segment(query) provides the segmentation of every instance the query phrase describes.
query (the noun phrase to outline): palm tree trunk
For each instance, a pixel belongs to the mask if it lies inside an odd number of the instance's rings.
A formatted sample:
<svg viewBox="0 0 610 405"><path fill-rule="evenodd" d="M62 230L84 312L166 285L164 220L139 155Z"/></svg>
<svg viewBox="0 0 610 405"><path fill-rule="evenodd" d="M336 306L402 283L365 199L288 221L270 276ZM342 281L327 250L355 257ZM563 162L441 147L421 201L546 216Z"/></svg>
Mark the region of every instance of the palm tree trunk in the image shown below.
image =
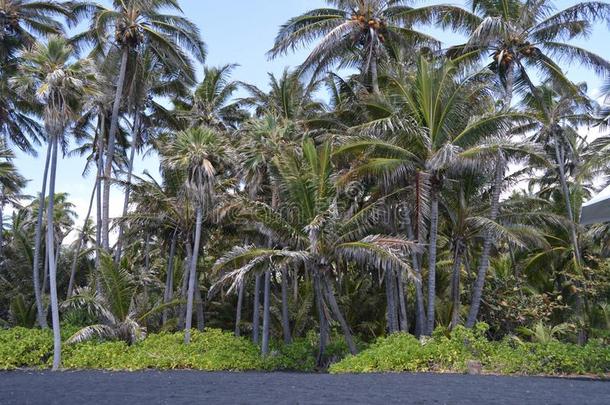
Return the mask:
<svg viewBox="0 0 610 405"><path fill-rule="evenodd" d="M454 255L454 259L452 271L451 291L452 309L452 314L450 326L450 330L454 328L459 324L460 319L460 276L462 257L462 244L460 240L456 244Z"/></svg>
<svg viewBox="0 0 610 405"><path fill-rule="evenodd" d="M76 251L75 252L72 263L68 288L67 295L67 299L71 298L73 291L76 273L77 263L84 241L84 234L87 223L91 214L93 204L96 190L97 186L97 181L95 182L91 196L87 212L80 235Z"/></svg>
<svg viewBox="0 0 610 405"><path fill-rule="evenodd" d="M202 212L202 208L198 203L196 218L195 238L190 262L189 277L189 281L187 303L185 325L185 332L184 343L189 345L190 340L192 321L193 308L195 289L195 285L197 281L196 273L197 269L198 254L201 236L202 220L203 213Z"/></svg>
<svg viewBox="0 0 610 405"><path fill-rule="evenodd" d="M186 258L183 264L183 272L182 283L180 293L181 301L184 302L187 296L188 285L191 263L192 251L191 240L190 235L187 239L185 244L186 248ZM184 330L185 319L186 307L182 302L179 308L178 323L178 330Z"/></svg>
<svg viewBox="0 0 610 405"><path fill-rule="evenodd" d="M1 261L4 255L3 246L4 241L3 234L3 229L4 225L3 220L3 214L4 198L3 191L0 190L0 261Z"/></svg>
<svg viewBox="0 0 610 405"><path fill-rule="evenodd" d="M199 331L203 331L205 328L205 317L204 310L203 301L198 281L195 284L195 306L196 310L197 328Z"/></svg>
<svg viewBox="0 0 610 405"><path fill-rule="evenodd" d="M35 230L35 241L33 263L32 267L35 298L37 311L37 317L39 326L43 329L47 329L46 315L43 307L41 293L39 266L42 234L42 226L45 203L45 197L49 166L52 152L52 145L49 143L46 156L41 191L39 198L39 208Z"/></svg>
<svg viewBox="0 0 610 405"><path fill-rule="evenodd" d="M129 200L131 188L131 184L133 173L134 162L138 136L139 136L139 129L140 115L136 111L135 115L130 148L130 154L128 166L128 170L124 201L122 215L123 218L127 216L129 204ZM116 263L120 262L122 251L124 224L120 223L116 247L115 260Z"/></svg>
<svg viewBox="0 0 610 405"><path fill-rule="evenodd" d="M102 178L104 163L103 157L104 153L104 144L103 140L105 124L105 117L99 117L101 130L98 134L98 140L97 151L98 155L97 162L96 193L96 230L95 253L95 270L96 290L99 294L101 290L100 275L100 263L102 231Z"/></svg>
<svg viewBox="0 0 610 405"><path fill-rule="evenodd" d="M396 280L398 292L399 310L399 330L403 332L408 332L409 329L408 324L407 312L406 299L406 284L404 280L403 274L400 269L397 274Z"/></svg>
<svg viewBox="0 0 610 405"><path fill-rule="evenodd" d="M319 269L313 269L314 293L318 315L319 321L319 350L316 362L318 366L322 365L322 362L327 344L329 339L329 327L328 320L325 313L324 306L324 296L320 278Z"/></svg>
<svg viewBox="0 0 610 405"><path fill-rule="evenodd" d="M269 343L270 321L270 281L271 273L270 269L266 269L264 276L264 284L263 291L264 289L263 300L263 321L262 346L261 351L263 356L267 356L269 349Z"/></svg>
<svg viewBox="0 0 610 405"><path fill-rule="evenodd" d="M429 236L428 263L428 306L427 321L426 334L431 335L434 329L435 322L436 276L437 233L438 221L438 195L437 190L432 190L430 198L430 232Z"/></svg>
<svg viewBox="0 0 610 405"><path fill-rule="evenodd" d="M395 296L394 291L394 284L392 279L394 278L389 269L386 269L384 277L385 279L386 304L386 317L388 333L391 334L397 332L396 305L394 298Z"/></svg>
<svg viewBox="0 0 610 405"><path fill-rule="evenodd" d="M104 171L104 186L102 204L102 241L103 247L106 251L110 251L109 232L109 224L110 220L109 216L110 194L111 186L112 166L114 161L115 143L116 135L118 128L119 113L120 109L122 96L128 61L129 50L126 46L122 51L121 61L111 119L111 124L108 136L108 145L107 154Z"/></svg>
<svg viewBox="0 0 610 405"><path fill-rule="evenodd" d="M347 345L350 351L353 355L357 354L357 350L355 345L353 341L352 335L348 324L343 315L336 300L331 283L327 275L324 275L323 283L326 284L322 287L324 288L327 302L329 304L330 308L341 327Z"/></svg>
<svg viewBox="0 0 610 405"><path fill-rule="evenodd" d="M291 343L290 321L289 316L288 299L288 272L286 268L282 268L281 273L281 284L282 306L282 327L283 331L284 343L288 344Z"/></svg>
<svg viewBox="0 0 610 405"><path fill-rule="evenodd" d="M174 263L174 259L177 241L177 227L173 234L170 246L168 262L167 264L166 279L164 295L164 304L168 304L173 299L174 271L173 273ZM164 308L162 316L162 325L165 325L167 321L169 312L167 308Z"/></svg>
<svg viewBox="0 0 610 405"><path fill-rule="evenodd" d="M377 55L376 48L373 44L371 52L372 52L371 57L370 65L372 88L374 94L379 95L380 93L378 78L378 70ZM370 29L372 41L375 41L376 34L372 28Z"/></svg>
<svg viewBox="0 0 610 405"><path fill-rule="evenodd" d="M242 313L243 301L245 284L242 280L238 288L238 297L236 309L236 316L234 332L235 336L239 337L240 335L240 326Z"/></svg>
<svg viewBox="0 0 610 405"><path fill-rule="evenodd" d="M426 323L426 319L422 286L421 268L418 253L414 252L411 255L412 266L418 279L414 281L416 297L416 316L415 335L419 337L424 333ZM415 241L415 237L412 226L410 213L406 213L405 217L407 236L410 241Z"/></svg>
<svg viewBox="0 0 610 405"><path fill-rule="evenodd" d="M488 231L484 237L483 249L481 255L479 266L472 296L471 304L466 324L466 327L472 328L476 322L480 306L485 280L486 274L489 264L489 259L492 243L492 236ZM504 178L505 162L504 158L499 151L496 166L496 171L491 198L490 215L490 220L495 222L499 209L499 199Z"/></svg>
<svg viewBox="0 0 610 405"><path fill-rule="evenodd" d="M57 158L58 140L56 135L52 140L52 152L50 169L49 190L49 200L47 212L47 236L46 241L49 264L49 274L51 305L52 321L54 341L54 345L53 364L52 369L57 371L61 362L61 341L58 298L57 289L57 279L54 246L54 219L53 221L55 185L57 162Z"/></svg>
<svg viewBox="0 0 610 405"><path fill-rule="evenodd" d="M253 331L253 342L258 345L259 342L260 318L260 312L259 314L260 306L260 283L261 275L256 273L255 278L254 298L253 309L253 327L252 325Z"/></svg>

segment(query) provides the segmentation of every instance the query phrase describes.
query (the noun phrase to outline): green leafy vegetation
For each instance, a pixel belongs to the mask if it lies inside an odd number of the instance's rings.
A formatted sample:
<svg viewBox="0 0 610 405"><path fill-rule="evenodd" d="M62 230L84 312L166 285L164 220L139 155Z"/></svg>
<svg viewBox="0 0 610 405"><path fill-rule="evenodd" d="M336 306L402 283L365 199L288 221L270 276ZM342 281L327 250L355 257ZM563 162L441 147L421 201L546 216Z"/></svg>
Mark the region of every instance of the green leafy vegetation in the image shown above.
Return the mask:
<svg viewBox="0 0 610 405"><path fill-rule="evenodd" d="M274 59L303 46L311 49L300 65L272 75L263 89L234 77L235 63L205 67L206 50L199 27L186 17L177 0L125 0L108 2L4 0L0 2L0 325L2 329L1 368L29 367L126 369L187 368L206 370L325 370L332 363L332 371L464 371L468 361L479 361L487 372L528 373L606 373L610 328L610 222L587 224L580 219L581 207L610 179L610 82L596 90L574 80L562 67L572 63L605 79L610 78L610 60L574 43L610 23L610 3L577 1L561 10L549 0L471 1L468 7L432 4L418 7L405 0L327 0L328 8L311 10L282 23L267 55ZM91 192L85 216L57 178L61 151L81 161ZM37 190L32 191L19 171L17 151L41 155ZM139 159L155 159L159 173L135 172ZM110 217L110 195L122 190L122 212ZM457 33L445 43L428 34L440 29ZM267 21L257 14L250 21Z"/></svg>
<svg viewBox="0 0 610 405"><path fill-rule="evenodd" d="M584 374L609 375L610 371L610 347L598 341L593 341L584 346L556 341L538 342L526 342L514 337L508 337L500 341L490 341L484 336L488 328L486 324L478 324L474 330L468 330L460 326L449 333L443 329L437 329L431 338L420 341L410 334L395 334L378 340L367 349L355 356L350 356L331 366L329 370L333 373L387 372L450 372L463 373L468 371L469 362L480 362L483 373L549 375Z"/></svg>

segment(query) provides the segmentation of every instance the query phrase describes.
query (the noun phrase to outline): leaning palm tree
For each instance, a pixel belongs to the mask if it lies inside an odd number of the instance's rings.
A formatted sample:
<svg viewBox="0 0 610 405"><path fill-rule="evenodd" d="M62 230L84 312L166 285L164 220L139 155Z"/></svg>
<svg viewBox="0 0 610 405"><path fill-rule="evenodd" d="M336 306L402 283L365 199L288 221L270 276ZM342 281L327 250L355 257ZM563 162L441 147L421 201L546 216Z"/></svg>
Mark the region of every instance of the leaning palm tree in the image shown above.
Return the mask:
<svg viewBox="0 0 610 405"><path fill-rule="evenodd" d="M75 121L84 101L96 91L93 67L89 60L74 60L75 52L64 37L51 36L46 43L37 43L29 50L25 50L21 56L19 75L14 78L13 84L20 93L29 95L33 99L37 99L43 106L44 127L47 133L50 153L49 200L47 212L48 223L47 227L46 250L48 257L52 315L54 338L54 351L53 370L59 367L61 359L61 342L56 277L56 269L54 239L54 203L58 148L64 143L64 135L68 126Z"/></svg>
<svg viewBox="0 0 610 405"><path fill-rule="evenodd" d="M162 155L162 164L166 169L180 172L185 175L185 188L196 208L196 214L195 235L190 259L188 293L187 300L185 338L185 344L190 343L193 304L197 278L197 265L201 239L203 218L213 209L215 197L216 177L218 172L223 171L230 161L230 151L227 144L221 135L213 129L204 127L196 127L177 133L161 151Z"/></svg>
<svg viewBox="0 0 610 405"><path fill-rule="evenodd" d="M205 48L199 34L199 29L187 19L178 15L163 14L166 10L183 13L176 0L114 0L110 8L97 5L93 7L93 14L89 30L78 35L72 40L77 44L93 44L92 54L115 54L118 59L118 74L108 136L108 145L104 170L105 183L103 193L102 239L105 250L110 250L109 233L109 205L112 165L114 158L116 136L119 124L119 118L128 72L136 73L134 61L140 58L143 45L170 69L180 71L187 77L194 81L194 70L189 54L202 63L205 58Z"/></svg>
<svg viewBox="0 0 610 405"><path fill-rule="evenodd" d="M269 52L270 57L276 57L287 52L309 44L320 37L319 42L299 69L300 73L312 71L315 75L333 66L344 67L358 67L375 93L379 93L378 73L379 63L394 55L398 48L412 48L425 46L438 47L438 41L428 35L414 29L413 25L417 23L428 22L435 12L436 6L417 8L408 7L409 1L403 0L386 1L382 0L326 0L332 7L312 10L291 19L281 27L273 47Z"/></svg>

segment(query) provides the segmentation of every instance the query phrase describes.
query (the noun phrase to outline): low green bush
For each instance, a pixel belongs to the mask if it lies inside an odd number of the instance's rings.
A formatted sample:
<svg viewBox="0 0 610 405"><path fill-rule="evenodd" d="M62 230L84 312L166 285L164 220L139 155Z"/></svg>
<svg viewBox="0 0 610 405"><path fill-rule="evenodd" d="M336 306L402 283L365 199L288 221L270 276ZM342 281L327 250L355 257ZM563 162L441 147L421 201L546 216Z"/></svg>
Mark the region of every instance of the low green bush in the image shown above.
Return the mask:
<svg viewBox="0 0 610 405"><path fill-rule="evenodd" d="M450 333L438 328L431 338L420 341L408 334L395 334L378 340L366 350L355 356L349 356L329 368L331 373L392 372L465 372L469 361L473 360L481 363L484 372L504 374L543 374L550 375L573 374L610 374L610 347L594 342L582 346L557 342L541 343L531 343L512 338L499 342L490 342L485 338L486 324L480 324L471 331L460 326Z"/></svg>
<svg viewBox="0 0 610 405"><path fill-rule="evenodd" d="M6 370L18 368L30 368L43 366L53 350L52 332L48 330L31 329L20 327L16 327L11 329L0 329L0 370Z"/></svg>

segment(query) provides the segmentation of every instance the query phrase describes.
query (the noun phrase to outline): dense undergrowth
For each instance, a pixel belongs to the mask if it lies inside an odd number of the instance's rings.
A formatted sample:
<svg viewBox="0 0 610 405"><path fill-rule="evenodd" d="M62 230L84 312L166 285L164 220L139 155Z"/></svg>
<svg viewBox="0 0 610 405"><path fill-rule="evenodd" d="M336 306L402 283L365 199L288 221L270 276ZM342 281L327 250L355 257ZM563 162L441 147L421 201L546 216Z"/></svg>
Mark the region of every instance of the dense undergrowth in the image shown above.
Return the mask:
<svg viewBox="0 0 610 405"><path fill-rule="evenodd" d="M610 347L593 341L585 346L557 342L537 343L525 342L515 338L507 338L502 341L489 341L485 336L487 326L481 323L474 331L460 327L449 334L439 328L431 338L421 341L409 334L395 334L378 340L367 348L360 344L362 351L357 356L346 356L347 349L344 343L337 339L327 349L325 357L331 373L390 372L465 372L469 361L480 361L484 372L507 374L587 374L608 375L610 371ZM149 369L189 369L211 371L250 371L255 370L272 371L285 370L309 372L316 370L316 355L317 345L315 333L287 345L277 343L273 345L270 356L262 359L258 347L245 338L239 338L218 329L206 329L206 332L193 331L191 345L183 345L183 333L165 333L153 334L132 346L120 341L92 341L64 346L62 368L73 369L136 370ZM52 356L52 332L36 329L14 328L0 331L0 369L5 370L20 368L49 368ZM75 331L64 327L64 340Z"/></svg>

